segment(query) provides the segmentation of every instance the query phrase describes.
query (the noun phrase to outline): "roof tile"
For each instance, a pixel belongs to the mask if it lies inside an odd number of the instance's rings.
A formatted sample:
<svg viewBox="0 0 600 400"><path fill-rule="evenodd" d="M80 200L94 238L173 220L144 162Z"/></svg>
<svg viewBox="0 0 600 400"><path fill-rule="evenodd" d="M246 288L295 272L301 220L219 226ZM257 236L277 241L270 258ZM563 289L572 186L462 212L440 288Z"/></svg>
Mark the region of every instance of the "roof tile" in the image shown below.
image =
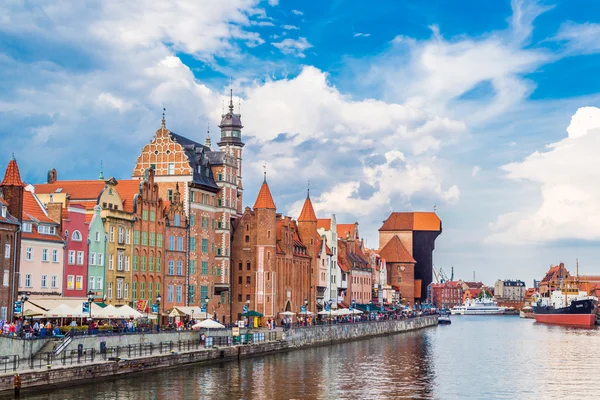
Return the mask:
<svg viewBox="0 0 600 400"><path fill-rule="evenodd" d="M384 222L379 231L441 231L441 222L438 216L432 212L393 212Z"/></svg>
<svg viewBox="0 0 600 400"><path fill-rule="evenodd" d="M395 236L383 247L379 253L381 258L385 259L387 263L390 262L417 263L403 244L397 235L393 235Z"/></svg>
<svg viewBox="0 0 600 400"><path fill-rule="evenodd" d="M256 209L260 208L271 209L277 209L274 202L268 185L266 181L264 181L261 187L259 192L255 203L253 208Z"/></svg>
<svg viewBox="0 0 600 400"><path fill-rule="evenodd" d="M318 222L312 203L309 196L307 196L303 206L302 210L298 219L299 222Z"/></svg>
<svg viewBox="0 0 600 400"><path fill-rule="evenodd" d="M6 169L4 178L0 186L25 186L21 179L20 174L17 163L13 155L13 158L9 162Z"/></svg>

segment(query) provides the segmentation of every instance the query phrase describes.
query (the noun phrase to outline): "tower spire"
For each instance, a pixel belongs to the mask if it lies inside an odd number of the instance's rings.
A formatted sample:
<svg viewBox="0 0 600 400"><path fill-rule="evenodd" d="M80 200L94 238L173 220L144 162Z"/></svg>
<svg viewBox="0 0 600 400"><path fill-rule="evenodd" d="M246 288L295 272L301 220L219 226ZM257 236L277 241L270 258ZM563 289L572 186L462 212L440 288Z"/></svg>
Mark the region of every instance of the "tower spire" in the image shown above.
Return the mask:
<svg viewBox="0 0 600 400"><path fill-rule="evenodd" d="M267 167L265 162L263 166L264 172L264 179L263 183L266 183L267 181L267 171L266 169Z"/></svg>
<svg viewBox="0 0 600 400"><path fill-rule="evenodd" d="M165 114L166 109L163 104L163 111L162 115L161 126L162 128L166 128L166 125Z"/></svg>
<svg viewBox="0 0 600 400"><path fill-rule="evenodd" d="M307 196L307 199L311 198L310 197L310 180L308 180Z"/></svg>
<svg viewBox="0 0 600 400"><path fill-rule="evenodd" d="M231 114L233 114L233 108L234 110L233 101L233 94L232 81L232 77L230 77L230 100L229 109Z"/></svg>
<svg viewBox="0 0 600 400"><path fill-rule="evenodd" d="M103 169L103 162L101 159L100 173L98 179L100 180L104 180Z"/></svg>
<svg viewBox="0 0 600 400"><path fill-rule="evenodd" d="M211 147L210 128L210 123L207 123L207 135L206 139L205 144L210 150Z"/></svg>

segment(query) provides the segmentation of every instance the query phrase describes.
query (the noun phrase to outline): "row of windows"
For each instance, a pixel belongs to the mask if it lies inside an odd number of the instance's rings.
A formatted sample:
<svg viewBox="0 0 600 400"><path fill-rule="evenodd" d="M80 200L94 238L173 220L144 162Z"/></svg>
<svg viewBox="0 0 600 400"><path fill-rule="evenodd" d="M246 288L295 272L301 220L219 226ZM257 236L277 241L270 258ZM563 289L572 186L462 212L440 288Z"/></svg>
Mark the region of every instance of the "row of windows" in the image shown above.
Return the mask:
<svg viewBox="0 0 600 400"><path fill-rule="evenodd" d="M76 265L74 264L80 265L84 265L84 251L81 251L69 250L68 255L68 264L71 265Z"/></svg>
<svg viewBox="0 0 600 400"><path fill-rule="evenodd" d="M161 272L161 258L152 256L146 258L146 256L133 256L133 270L138 272L138 263L141 271L148 271L152 272L156 269L156 272ZM145 262L148 261L148 263Z"/></svg>
<svg viewBox="0 0 600 400"><path fill-rule="evenodd" d="M123 278L118 278L116 284L116 288L115 299L129 299L129 284L124 282ZM113 282L109 282L107 286L107 298L112 299L113 297Z"/></svg>
<svg viewBox="0 0 600 400"><path fill-rule="evenodd" d="M58 250L52 250L50 257L50 250L46 248L42 248L41 257L42 261L46 262L50 262L50 259L54 264L59 262ZM33 247L26 247L25 254L25 259L28 261L34 261L34 251ZM8 258L10 257L6 257L6 252L10 253L10 245L6 245L5 250L5 257ZM82 263L83 266L83 260Z"/></svg>
<svg viewBox="0 0 600 400"><path fill-rule="evenodd" d="M141 299L142 300L147 299L151 301L155 301L155 293L158 294L160 293L160 282L152 283L154 282L132 282L132 296L133 300ZM138 287L139 289L139 298L138 295Z"/></svg>
<svg viewBox="0 0 600 400"><path fill-rule="evenodd" d="M117 231L118 237L118 243L123 244L130 244L131 240L130 236L131 232L130 230L123 227L119 226ZM114 226L110 226L109 231L109 241L112 243L116 242L115 241L115 228Z"/></svg>
<svg viewBox="0 0 600 400"><path fill-rule="evenodd" d="M50 278L50 282L48 282L48 275L41 275L40 288L48 288L48 283L52 289L58 289L58 275L52 275ZM32 274L24 274L24 288L33 288L33 281ZM7 282L7 271L5 271L5 286L7 286L6 282ZM19 282L19 287L22 287L22 281Z"/></svg>
<svg viewBox="0 0 600 400"><path fill-rule="evenodd" d="M55 235L56 233L56 228L55 226L45 225L41 224L37 225L37 231L39 234L48 235ZM31 222L23 222L22 227L22 231L24 232L28 232L28 233L32 232L32 228L33 226Z"/></svg>

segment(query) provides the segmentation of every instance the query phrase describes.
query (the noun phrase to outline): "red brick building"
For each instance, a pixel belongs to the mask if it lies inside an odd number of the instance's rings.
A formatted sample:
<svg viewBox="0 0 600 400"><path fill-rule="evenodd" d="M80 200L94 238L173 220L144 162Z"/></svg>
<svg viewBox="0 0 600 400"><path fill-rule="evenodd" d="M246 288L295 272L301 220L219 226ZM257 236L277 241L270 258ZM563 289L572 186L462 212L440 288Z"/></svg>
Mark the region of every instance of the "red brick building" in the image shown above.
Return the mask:
<svg viewBox="0 0 600 400"><path fill-rule="evenodd" d="M13 156L9 163L5 172L4 178L0 184L0 302L0 320L12 320L14 302L18 295L18 277L20 264L19 260L21 244L20 223L22 219L24 190L24 184L21 180L17 163Z"/></svg>
<svg viewBox="0 0 600 400"><path fill-rule="evenodd" d="M307 247L301 240L296 221L276 213L276 207L265 177L253 208L246 208L236 227L232 243L232 262L234 266L232 270L232 315L236 318L242 312L244 304L248 304L249 309L258 311L264 315L264 319L280 317L279 313L285 311L300 312L300 308L307 300L310 309L315 300L311 296L311 270L312 260L308 253Z"/></svg>
<svg viewBox="0 0 600 400"><path fill-rule="evenodd" d="M372 300L373 268L364 252L363 242L356 239L349 239L347 235L345 239L338 239L338 262L343 271L346 270L348 273L347 277L348 281L347 288L344 293L344 300L342 306L350 305L353 300L359 304L368 304Z"/></svg>
<svg viewBox="0 0 600 400"><path fill-rule="evenodd" d="M463 301L463 295L462 282L458 281L448 281L438 284L431 284L431 302L438 308L451 308L458 305L461 305Z"/></svg>
<svg viewBox="0 0 600 400"><path fill-rule="evenodd" d="M386 260L387 278L389 283L392 287L398 293L397 297L405 302L405 304L414 304L415 300L415 284L414 271L416 262L410 253L402 243L398 236L394 235L379 252L380 257Z"/></svg>
<svg viewBox="0 0 600 400"><path fill-rule="evenodd" d="M189 233L185 211L178 185L176 185L175 191L165 213L166 226L164 235L166 243L164 250L165 251L164 287L161 308L165 311L170 310L176 306L185 306L188 304L198 305L199 299L195 284L188 285L190 276L196 276L196 269L195 260L189 260L190 264L186 269L188 245L187 237Z"/></svg>

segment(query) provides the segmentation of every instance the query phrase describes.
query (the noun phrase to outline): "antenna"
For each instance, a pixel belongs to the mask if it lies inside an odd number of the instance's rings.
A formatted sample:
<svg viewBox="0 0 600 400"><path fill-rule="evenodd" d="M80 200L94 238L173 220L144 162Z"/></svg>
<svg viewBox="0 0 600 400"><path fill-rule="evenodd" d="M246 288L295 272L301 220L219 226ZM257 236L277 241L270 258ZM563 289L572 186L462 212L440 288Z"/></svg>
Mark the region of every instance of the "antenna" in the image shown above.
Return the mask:
<svg viewBox="0 0 600 400"><path fill-rule="evenodd" d="M266 183L267 170L267 166L266 161L263 165L264 173L264 183Z"/></svg>

